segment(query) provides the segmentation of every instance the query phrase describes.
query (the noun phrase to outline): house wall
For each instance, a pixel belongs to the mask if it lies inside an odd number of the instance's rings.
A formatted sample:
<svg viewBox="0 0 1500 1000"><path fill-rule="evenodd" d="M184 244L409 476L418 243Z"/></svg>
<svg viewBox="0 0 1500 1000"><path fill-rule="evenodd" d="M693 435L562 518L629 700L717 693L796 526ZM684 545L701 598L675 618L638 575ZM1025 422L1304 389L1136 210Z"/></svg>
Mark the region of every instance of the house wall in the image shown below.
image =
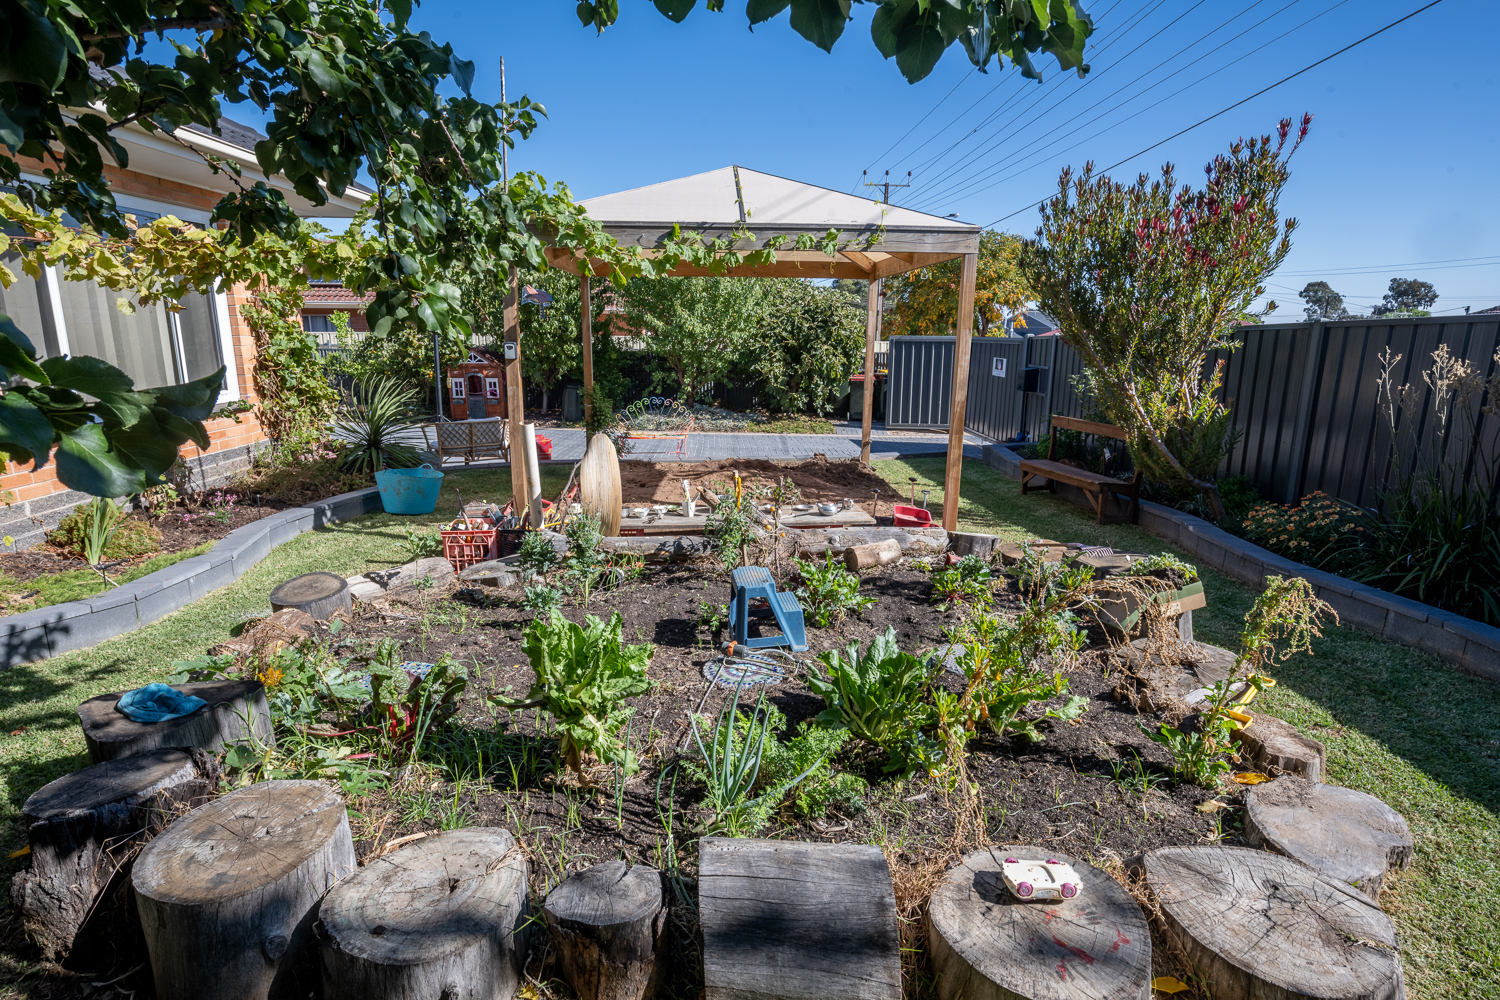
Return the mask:
<svg viewBox="0 0 1500 1000"><path fill-rule="evenodd" d="M0 534L12 537L16 551L42 544L46 535L73 507L90 499L88 495L69 489L57 480L55 461L36 471L32 463L7 462L0 476L0 501L9 505L0 508ZM254 410L240 415L238 423L228 417L206 421L211 446L203 451L189 441L179 452L188 467L193 489L220 485L247 469L254 454L269 441ZM220 339L228 372L221 404L237 399L255 402L254 372L256 353L253 334L239 311L253 298L244 285L235 285L225 293L216 323L227 323L228 337ZM202 221L221 197L220 193L105 165L105 175L115 196L128 209L133 197L167 208L176 207ZM23 162L23 169L39 170L40 164Z"/></svg>

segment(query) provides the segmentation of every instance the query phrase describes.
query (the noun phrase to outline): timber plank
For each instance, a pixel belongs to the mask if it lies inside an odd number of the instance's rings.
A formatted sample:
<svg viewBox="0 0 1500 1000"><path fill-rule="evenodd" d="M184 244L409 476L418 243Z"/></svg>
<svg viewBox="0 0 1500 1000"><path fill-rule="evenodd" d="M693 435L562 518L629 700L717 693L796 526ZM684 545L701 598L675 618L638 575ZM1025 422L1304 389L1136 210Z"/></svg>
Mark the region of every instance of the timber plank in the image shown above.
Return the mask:
<svg viewBox="0 0 1500 1000"><path fill-rule="evenodd" d="M869 845L821 844L751 839L707 838L700 840L699 908L703 936L704 1000L900 1000L903 993L896 908L890 873L881 849Z"/></svg>

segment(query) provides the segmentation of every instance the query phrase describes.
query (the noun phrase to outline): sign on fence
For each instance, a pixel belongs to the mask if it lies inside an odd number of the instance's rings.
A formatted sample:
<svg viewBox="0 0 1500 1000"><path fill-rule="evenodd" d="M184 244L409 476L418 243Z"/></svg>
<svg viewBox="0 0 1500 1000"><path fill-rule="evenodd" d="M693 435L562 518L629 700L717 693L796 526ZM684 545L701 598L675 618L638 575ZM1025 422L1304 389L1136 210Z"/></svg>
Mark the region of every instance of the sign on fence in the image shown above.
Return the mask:
<svg viewBox="0 0 1500 1000"><path fill-rule="evenodd" d="M1002 378L1006 377L1006 366L1007 360L1005 357L997 356L992 359L992 372L993 376Z"/></svg>

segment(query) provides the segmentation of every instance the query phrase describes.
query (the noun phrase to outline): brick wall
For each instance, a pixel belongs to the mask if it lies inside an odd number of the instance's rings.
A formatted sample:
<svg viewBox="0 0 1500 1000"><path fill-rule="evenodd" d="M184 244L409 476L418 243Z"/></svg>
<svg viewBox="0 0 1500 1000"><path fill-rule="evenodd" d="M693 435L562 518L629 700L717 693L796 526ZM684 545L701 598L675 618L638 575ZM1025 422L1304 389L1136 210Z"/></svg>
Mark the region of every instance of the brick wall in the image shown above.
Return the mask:
<svg viewBox="0 0 1500 1000"><path fill-rule="evenodd" d="M78 504L88 501L90 496L69 489L57 480L55 461L35 472L31 466L6 463L0 477L0 491L8 491L9 506L0 508L0 535L12 536L16 550L30 548L43 542L46 534ZM268 440L255 411L241 414L239 424L227 417L206 422L211 446L202 451L189 441L180 451L190 470L192 488L199 489L225 483L248 467L253 456ZM105 174L116 196L131 194L182 207L211 210L221 197L219 193L106 165ZM253 335L239 311L253 298L244 286L239 284L228 291L227 297L233 357L224 359L236 374L240 399L257 402L253 377L256 354ZM40 170L40 163L22 161L23 168Z"/></svg>

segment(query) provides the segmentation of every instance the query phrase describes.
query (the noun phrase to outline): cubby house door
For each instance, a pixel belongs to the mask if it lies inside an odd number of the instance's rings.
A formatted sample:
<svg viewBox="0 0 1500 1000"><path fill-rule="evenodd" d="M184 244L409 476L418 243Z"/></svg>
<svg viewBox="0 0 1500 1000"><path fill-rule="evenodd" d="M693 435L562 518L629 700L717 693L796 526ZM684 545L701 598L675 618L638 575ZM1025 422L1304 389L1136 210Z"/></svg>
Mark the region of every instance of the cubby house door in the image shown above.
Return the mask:
<svg viewBox="0 0 1500 1000"><path fill-rule="evenodd" d="M487 415L486 398L484 392L484 381L482 376L476 373L467 375L468 403L468 419L484 419Z"/></svg>

